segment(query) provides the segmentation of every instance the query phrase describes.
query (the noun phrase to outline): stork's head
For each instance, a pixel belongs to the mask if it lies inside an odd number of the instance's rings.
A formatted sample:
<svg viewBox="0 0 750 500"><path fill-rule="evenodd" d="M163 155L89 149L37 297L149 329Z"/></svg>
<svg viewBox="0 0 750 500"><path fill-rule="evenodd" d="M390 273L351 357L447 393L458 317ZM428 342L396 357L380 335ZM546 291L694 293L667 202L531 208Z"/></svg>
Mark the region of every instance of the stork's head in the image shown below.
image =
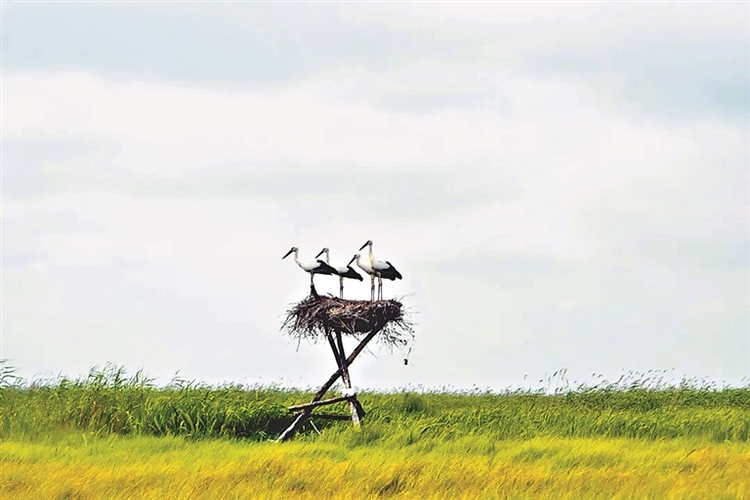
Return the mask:
<svg viewBox="0 0 750 500"><path fill-rule="evenodd" d="M368 240L366 243L361 246L359 250L363 250L365 247L370 246L370 251L372 248L373 243L372 240Z"/></svg>
<svg viewBox="0 0 750 500"><path fill-rule="evenodd" d="M294 253L298 252L298 248L296 247L292 247L282 258L282 260L291 254Z"/></svg>
<svg viewBox="0 0 750 500"><path fill-rule="evenodd" d="M325 256L329 256L329 249L326 247L325 247L314 257L317 258L324 253L327 255Z"/></svg>

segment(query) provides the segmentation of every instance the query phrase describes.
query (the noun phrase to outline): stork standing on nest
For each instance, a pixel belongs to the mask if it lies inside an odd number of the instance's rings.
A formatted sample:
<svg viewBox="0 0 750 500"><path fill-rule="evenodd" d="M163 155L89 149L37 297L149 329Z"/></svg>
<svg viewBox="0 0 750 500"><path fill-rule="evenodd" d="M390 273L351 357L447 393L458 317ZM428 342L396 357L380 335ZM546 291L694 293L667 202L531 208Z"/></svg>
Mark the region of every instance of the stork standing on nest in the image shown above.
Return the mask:
<svg viewBox="0 0 750 500"><path fill-rule="evenodd" d="M357 260L357 265L371 277L371 300L375 300L375 287L374 282L376 276L378 279L378 300L382 300L382 278L391 280L402 279L402 276L390 262L375 259L372 252L372 248L373 244L372 240L368 240L360 249L360 251L368 246L368 256L363 260L360 254L356 254L354 258Z"/></svg>
<svg viewBox="0 0 750 500"><path fill-rule="evenodd" d="M303 261L299 260L297 247L292 247L282 258L282 260L293 253L294 255L294 259L298 266L310 274L311 281L310 285L312 295L318 295L315 291L313 279L315 274L335 275L337 273L336 269L331 266L327 263L319 259L312 261Z"/></svg>
<svg viewBox="0 0 750 500"><path fill-rule="evenodd" d="M332 266L336 271L339 277L340 287L340 298L343 298L344 282L344 278L354 279L356 280L363 281L362 276L354 270L351 266L355 259L355 257L353 257L346 266ZM324 254L325 256L324 261L330 265L329 250L326 246L321 252L315 256L317 258Z"/></svg>

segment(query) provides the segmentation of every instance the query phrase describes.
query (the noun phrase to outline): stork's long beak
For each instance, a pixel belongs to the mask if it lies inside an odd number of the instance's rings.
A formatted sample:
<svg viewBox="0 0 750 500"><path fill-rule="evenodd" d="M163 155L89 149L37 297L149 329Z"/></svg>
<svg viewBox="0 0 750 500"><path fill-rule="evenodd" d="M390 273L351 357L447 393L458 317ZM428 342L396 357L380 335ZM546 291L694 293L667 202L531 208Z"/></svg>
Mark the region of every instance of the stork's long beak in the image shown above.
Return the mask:
<svg viewBox="0 0 750 500"><path fill-rule="evenodd" d="M347 265L348 266L349 266L357 259L358 255L354 255Z"/></svg>
<svg viewBox="0 0 750 500"><path fill-rule="evenodd" d="M293 250L293 248L289 250L282 258L282 260L288 256L292 253L293 253L294 248Z"/></svg>
<svg viewBox="0 0 750 500"><path fill-rule="evenodd" d="M367 244L371 244L370 243L369 239L365 244L361 246L359 250L361 251L362 250L367 246L369 245Z"/></svg>
<svg viewBox="0 0 750 500"><path fill-rule="evenodd" d="M319 252L315 257L316 258L317 258L324 253L325 253L326 249L325 247L324 249Z"/></svg>

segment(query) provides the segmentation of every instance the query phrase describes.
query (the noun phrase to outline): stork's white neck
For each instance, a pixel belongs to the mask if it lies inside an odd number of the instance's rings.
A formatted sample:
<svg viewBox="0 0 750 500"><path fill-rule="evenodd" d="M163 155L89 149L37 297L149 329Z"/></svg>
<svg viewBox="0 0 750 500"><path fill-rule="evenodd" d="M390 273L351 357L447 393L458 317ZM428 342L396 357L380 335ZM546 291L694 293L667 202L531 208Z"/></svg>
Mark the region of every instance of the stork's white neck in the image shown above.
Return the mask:
<svg viewBox="0 0 750 500"><path fill-rule="evenodd" d="M327 249L323 251L324 259L325 262L329 264L330 264L329 251L328 249Z"/></svg>
<svg viewBox="0 0 750 500"><path fill-rule="evenodd" d="M372 269L372 259L370 255L367 260L363 261L362 259L362 255L357 253L357 257L356 262L359 267L369 273L368 269Z"/></svg>

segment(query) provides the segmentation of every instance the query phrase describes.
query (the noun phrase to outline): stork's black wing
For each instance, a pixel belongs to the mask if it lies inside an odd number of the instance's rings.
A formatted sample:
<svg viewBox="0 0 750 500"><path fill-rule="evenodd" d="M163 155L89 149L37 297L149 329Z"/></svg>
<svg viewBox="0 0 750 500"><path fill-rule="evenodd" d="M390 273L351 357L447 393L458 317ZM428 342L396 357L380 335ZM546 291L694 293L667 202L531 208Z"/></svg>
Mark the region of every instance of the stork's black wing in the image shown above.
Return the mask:
<svg viewBox="0 0 750 500"><path fill-rule="evenodd" d="M390 262L386 261L386 263L389 266L385 269L379 271L382 278L390 280L402 279L402 276Z"/></svg>
<svg viewBox="0 0 750 500"><path fill-rule="evenodd" d="M338 274L337 270L331 266L324 261L320 260L317 260L318 266L314 271L317 274L334 275Z"/></svg>
<svg viewBox="0 0 750 500"><path fill-rule="evenodd" d="M362 276L357 272L351 266L347 266L347 270L343 273L338 273L339 275L340 276L351 279L355 279L361 281L363 280Z"/></svg>

